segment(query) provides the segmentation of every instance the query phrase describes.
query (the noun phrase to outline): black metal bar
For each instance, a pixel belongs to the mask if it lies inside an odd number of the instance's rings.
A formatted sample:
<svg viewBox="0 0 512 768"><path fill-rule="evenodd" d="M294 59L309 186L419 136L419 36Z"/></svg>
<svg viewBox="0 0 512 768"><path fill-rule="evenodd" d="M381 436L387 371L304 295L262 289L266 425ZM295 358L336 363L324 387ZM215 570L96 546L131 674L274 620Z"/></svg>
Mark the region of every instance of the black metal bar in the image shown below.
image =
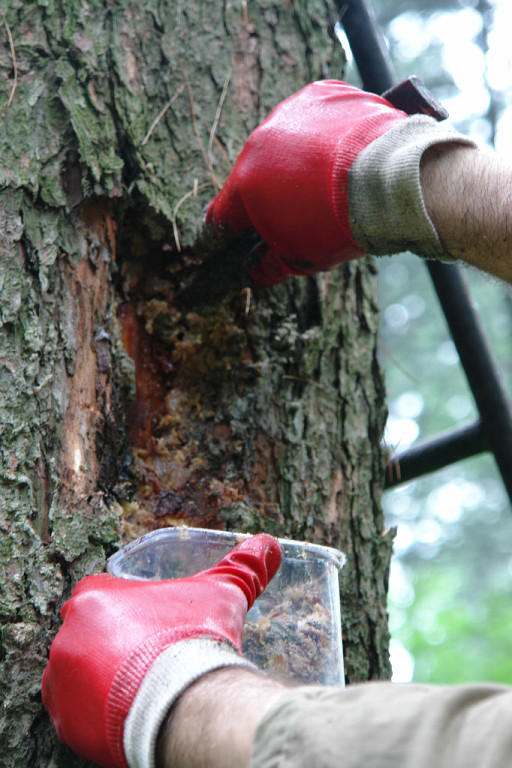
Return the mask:
<svg viewBox="0 0 512 768"><path fill-rule="evenodd" d="M408 448L394 453L389 457L386 469L385 485L387 489L412 480L456 462L463 460L483 452L489 449L484 433L481 419L471 424L462 426L441 434L435 437L419 441Z"/></svg>
<svg viewBox="0 0 512 768"><path fill-rule="evenodd" d="M345 30L365 90L380 94L389 89L396 83L396 79L385 41L374 15L373 10L365 0L338 0L339 19Z"/></svg>
<svg viewBox="0 0 512 768"><path fill-rule="evenodd" d="M482 429L490 449L494 455L509 497L512 502L512 408L473 304L460 266L433 262L426 262L445 315L482 420ZM383 44L383 37L367 0L338 0L339 15L366 90L376 93L381 93L391 88L396 81L388 51Z"/></svg>
<svg viewBox="0 0 512 768"><path fill-rule="evenodd" d="M477 312L473 307L466 279L460 267L433 261L428 261L427 265L469 384L480 414L487 443L494 455L509 496L512 501L512 406Z"/></svg>

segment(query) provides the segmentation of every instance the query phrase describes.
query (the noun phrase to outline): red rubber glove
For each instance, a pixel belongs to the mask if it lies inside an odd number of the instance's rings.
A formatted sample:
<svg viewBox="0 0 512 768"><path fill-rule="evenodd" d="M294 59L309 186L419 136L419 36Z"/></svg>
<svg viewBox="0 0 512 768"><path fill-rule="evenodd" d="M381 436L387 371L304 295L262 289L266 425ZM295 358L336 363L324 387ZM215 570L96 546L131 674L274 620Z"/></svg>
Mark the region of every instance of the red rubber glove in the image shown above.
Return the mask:
<svg viewBox="0 0 512 768"><path fill-rule="evenodd" d="M409 117L380 97L354 88L342 82L326 80L312 83L278 105L264 122L251 133L223 188L207 209L206 223L215 227L224 227L234 232L252 225L268 245L258 265L249 273L254 282L265 285L277 283L294 274L312 274L330 269L337 264L364 255L352 236L348 215L348 174L353 162L363 149L397 122Z"/></svg>
<svg viewBox="0 0 512 768"><path fill-rule="evenodd" d="M180 682L179 689L166 699L160 720L166 715L172 702L185 686L209 669L240 663L242 659L231 647L241 650L241 639L246 613L277 571L282 555L279 543L269 535L261 534L243 541L212 568L188 578L165 581L134 581L103 574L86 577L76 586L61 612L64 622L51 647L49 663L43 676L42 689L43 699L60 739L80 755L105 768L131 765L123 744L124 725L135 697L150 667L165 649L186 648L188 659L203 642L192 639L208 637L207 645L216 653L221 642L224 660L195 669ZM184 673L178 657L178 677ZM167 689L174 682L166 680L163 689ZM160 722L152 729L157 733Z"/></svg>

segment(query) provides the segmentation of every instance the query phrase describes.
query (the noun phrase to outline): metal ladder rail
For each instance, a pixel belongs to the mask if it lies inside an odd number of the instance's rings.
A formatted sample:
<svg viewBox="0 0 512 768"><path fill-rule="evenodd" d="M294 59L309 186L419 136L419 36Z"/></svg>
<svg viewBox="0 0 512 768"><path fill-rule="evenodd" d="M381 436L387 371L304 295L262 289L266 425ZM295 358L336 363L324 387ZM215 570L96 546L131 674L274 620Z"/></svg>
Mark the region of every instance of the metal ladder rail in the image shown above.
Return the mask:
<svg viewBox="0 0 512 768"><path fill-rule="evenodd" d="M386 487L392 487L464 458L486 451L493 453L510 500L512 501L512 406L479 317L473 305L466 279L460 265L429 261L426 265L431 277L480 416L473 424L457 428L434 438L420 442L408 449L398 452L390 463L390 470L386 479ZM389 54L372 10L366 0L338 0L340 22L344 28L365 89L380 94L392 87L396 82Z"/></svg>

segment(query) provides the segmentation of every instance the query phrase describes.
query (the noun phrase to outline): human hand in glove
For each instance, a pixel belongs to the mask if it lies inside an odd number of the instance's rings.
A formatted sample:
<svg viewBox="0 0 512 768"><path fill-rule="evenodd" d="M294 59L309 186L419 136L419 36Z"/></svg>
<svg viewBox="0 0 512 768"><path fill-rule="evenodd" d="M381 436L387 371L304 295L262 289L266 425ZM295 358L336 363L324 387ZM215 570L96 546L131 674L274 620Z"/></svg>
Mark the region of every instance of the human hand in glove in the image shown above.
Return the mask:
<svg viewBox="0 0 512 768"><path fill-rule="evenodd" d="M240 656L242 631L247 611L275 574L280 564L282 555L279 543L268 534L260 534L242 542L214 566L191 577L165 581L134 581L103 574L86 577L76 586L61 612L64 622L53 643L42 683L43 699L60 739L80 755L105 768L140 768L153 766L156 740L160 726L178 695L195 680L210 670L233 665L252 666Z"/></svg>
<svg viewBox="0 0 512 768"><path fill-rule="evenodd" d="M420 182L420 162L424 151L435 144L451 142L473 145L470 141L423 115L409 116L378 96L359 90L339 81L326 80L312 83L278 105L264 122L250 135L222 189L205 212L207 225L233 232L249 227L255 228L265 242L259 263L249 273L255 283L270 285L296 274L314 274L367 253L388 254L409 249L428 257L449 258L425 209Z"/></svg>

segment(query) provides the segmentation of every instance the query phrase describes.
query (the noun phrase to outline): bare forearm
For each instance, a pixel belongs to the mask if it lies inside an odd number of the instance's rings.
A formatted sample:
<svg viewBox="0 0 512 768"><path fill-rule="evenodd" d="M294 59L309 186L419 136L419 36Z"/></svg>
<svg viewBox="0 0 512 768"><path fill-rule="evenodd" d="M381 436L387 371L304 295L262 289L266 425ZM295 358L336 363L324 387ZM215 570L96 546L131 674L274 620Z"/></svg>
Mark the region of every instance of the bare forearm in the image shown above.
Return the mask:
<svg viewBox="0 0 512 768"><path fill-rule="evenodd" d="M249 764L252 745L257 725L274 702L288 690L285 686L258 673L234 668L213 671L197 681L178 699L160 733L157 746L157 768L246 768Z"/></svg>
<svg viewBox="0 0 512 768"><path fill-rule="evenodd" d="M446 250L454 257L509 282L512 282L512 166L501 161L493 155L464 146L440 145L428 149L424 154L421 165L421 182L426 208Z"/></svg>

